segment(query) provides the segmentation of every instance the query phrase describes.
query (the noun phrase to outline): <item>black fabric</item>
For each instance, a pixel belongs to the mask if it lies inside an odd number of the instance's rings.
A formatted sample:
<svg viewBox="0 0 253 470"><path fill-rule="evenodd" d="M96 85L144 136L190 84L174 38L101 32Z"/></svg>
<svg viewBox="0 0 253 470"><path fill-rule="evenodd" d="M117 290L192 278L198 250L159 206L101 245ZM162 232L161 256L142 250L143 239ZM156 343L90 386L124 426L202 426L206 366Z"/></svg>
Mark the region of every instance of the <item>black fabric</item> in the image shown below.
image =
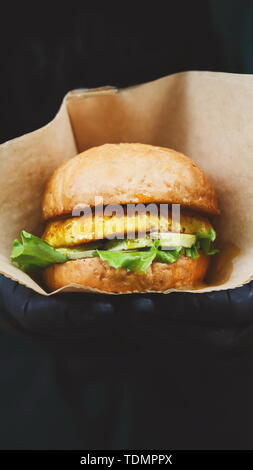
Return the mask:
<svg viewBox="0 0 253 470"><path fill-rule="evenodd" d="M252 283L236 290L202 295L196 294L105 296L66 294L46 299L0 276L0 449L148 448L193 449L252 448L253 344L253 316ZM251 0L180 1L151 4L119 3L115 9L104 3L62 5L55 11L38 2L28 9L22 4L7 3L1 10L0 49L1 64L0 89L0 142L38 128L51 120L68 90L80 87L94 87L107 84L122 87L140 83L182 70L198 69L245 73L252 73L252 20L253 4Z"/></svg>
<svg viewBox="0 0 253 470"><path fill-rule="evenodd" d="M253 389L252 371L253 357L253 282L239 289L207 294L191 294L183 293L122 296L108 296L65 294L46 299L24 287L1 276L0 281L1 304L6 322L16 335L1 333L0 354L2 361L2 373L0 377L1 403L1 448L68 449L166 448L187 449L252 448L251 424L253 417L252 397Z"/></svg>
<svg viewBox="0 0 253 470"><path fill-rule="evenodd" d="M29 334L43 335L44 337L71 342L80 340L89 346L105 341L109 338L118 338L125 337L144 345L152 338L157 342L165 340L171 343L188 340L215 350L223 349L228 351L251 346L251 324L253 320L253 283L249 283L241 288L203 294L175 293L168 295L162 294L104 295L69 293L62 294L47 298L0 275L0 297L4 320L13 329Z"/></svg>

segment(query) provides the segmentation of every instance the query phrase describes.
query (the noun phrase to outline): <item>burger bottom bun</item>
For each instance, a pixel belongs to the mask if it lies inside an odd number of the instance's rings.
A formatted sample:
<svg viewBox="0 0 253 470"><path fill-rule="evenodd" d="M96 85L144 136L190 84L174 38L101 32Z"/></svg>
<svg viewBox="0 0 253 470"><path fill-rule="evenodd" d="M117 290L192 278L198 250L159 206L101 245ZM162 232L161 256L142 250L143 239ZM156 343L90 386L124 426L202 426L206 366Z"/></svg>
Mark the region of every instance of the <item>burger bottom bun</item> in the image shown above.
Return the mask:
<svg viewBox="0 0 253 470"><path fill-rule="evenodd" d="M165 291L172 288L179 289L191 288L198 285L202 282L208 267L209 261L208 257L201 251L199 258L193 259L182 255L177 262L170 264L157 262L153 262L145 274L137 272L129 272L124 268L116 269L110 266L106 261L102 261L99 257L75 260L60 264L53 265L43 271L43 278L50 291L56 290L70 284L77 284L87 287L110 293L132 293L150 291Z"/></svg>

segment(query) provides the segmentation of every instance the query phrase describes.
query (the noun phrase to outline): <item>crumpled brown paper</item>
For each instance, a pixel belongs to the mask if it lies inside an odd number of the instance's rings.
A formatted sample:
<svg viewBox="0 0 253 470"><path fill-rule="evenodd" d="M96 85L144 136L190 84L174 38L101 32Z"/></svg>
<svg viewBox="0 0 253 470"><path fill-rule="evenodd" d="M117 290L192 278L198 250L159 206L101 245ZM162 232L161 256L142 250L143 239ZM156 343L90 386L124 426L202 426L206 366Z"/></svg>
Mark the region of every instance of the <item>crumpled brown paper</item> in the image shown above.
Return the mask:
<svg viewBox="0 0 253 470"><path fill-rule="evenodd" d="M253 279L253 96L253 76L205 72L186 72L169 76L152 82L121 90L109 87L90 90L78 90L70 92L64 99L61 108L53 121L41 129L0 145L0 272L42 294L48 295L43 288L27 275L12 265L9 259L12 241L24 229L35 234L41 235L41 198L46 181L56 167L79 152L93 146L109 142L140 142L173 148L188 155L205 170L217 190L222 214L214 221L218 234L218 244L221 249L220 255L214 257L207 286L193 292L204 292L238 287ZM64 290L95 291L75 285Z"/></svg>

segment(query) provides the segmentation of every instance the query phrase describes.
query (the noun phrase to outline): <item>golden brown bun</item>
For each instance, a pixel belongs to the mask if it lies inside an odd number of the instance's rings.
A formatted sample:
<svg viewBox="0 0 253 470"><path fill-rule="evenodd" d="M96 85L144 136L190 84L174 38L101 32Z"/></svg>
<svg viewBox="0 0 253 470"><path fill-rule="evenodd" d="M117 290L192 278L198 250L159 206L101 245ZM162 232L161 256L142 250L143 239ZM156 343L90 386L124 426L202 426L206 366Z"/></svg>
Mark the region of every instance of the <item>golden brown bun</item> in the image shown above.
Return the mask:
<svg viewBox="0 0 253 470"><path fill-rule="evenodd" d="M70 214L77 204L95 205L95 196L102 196L104 205L110 204L149 203L155 202L172 204L177 203L206 213L215 214L219 213L215 191L205 174L191 159L180 153L170 149L137 143L123 143L119 144L107 144L89 149L68 161L55 171L48 183L45 193L42 207L44 220L65 214Z"/></svg>
<svg viewBox="0 0 253 470"><path fill-rule="evenodd" d="M43 271L43 278L46 284L51 291L61 288L69 284L77 284L110 293L123 293L153 291L163 291L173 288L179 289L186 288L191 288L200 284L204 277L207 270L209 261L208 257L202 252L199 258L193 259L183 256L176 262L171 264L155 262L149 267L146 274L142 274L137 272L127 272L125 268L115 269L106 262L97 257L91 258L81 259L60 264L53 265Z"/></svg>

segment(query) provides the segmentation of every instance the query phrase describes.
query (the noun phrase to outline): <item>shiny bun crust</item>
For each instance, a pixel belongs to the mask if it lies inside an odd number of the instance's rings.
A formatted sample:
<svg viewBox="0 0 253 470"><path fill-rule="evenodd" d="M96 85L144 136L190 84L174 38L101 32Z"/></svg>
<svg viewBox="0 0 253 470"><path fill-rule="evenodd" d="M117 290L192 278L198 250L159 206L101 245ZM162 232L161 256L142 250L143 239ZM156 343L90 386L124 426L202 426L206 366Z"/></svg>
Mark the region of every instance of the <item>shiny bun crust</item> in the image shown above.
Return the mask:
<svg viewBox="0 0 253 470"><path fill-rule="evenodd" d="M188 157L171 149L136 143L122 143L120 144L107 144L89 149L69 160L55 171L47 185L42 206L43 216L45 220L66 214L71 214L73 209L78 204L95 205L95 196L102 196L104 205L111 204L146 203L177 203L205 213L214 214L219 213L215 191L203 171Z"/></svg>
<svg viewBox="0 0 253 470"><path fill-rule="evenodd" d="M115 269L106 262L97 257L91 258L81 259L60 264L53 265L43 271L43 279L50 291L56 290L70 284L77 284L109 293L129 293L151 291L165 291L172 288L179 289L191 288L200 284L204 277L208 267L209 259L203 252L198 259L193 259L183 256L176 262L171 264L155 262L149 267L146 274L142 274L137 272L128 272L123 268Z"/></svg>

